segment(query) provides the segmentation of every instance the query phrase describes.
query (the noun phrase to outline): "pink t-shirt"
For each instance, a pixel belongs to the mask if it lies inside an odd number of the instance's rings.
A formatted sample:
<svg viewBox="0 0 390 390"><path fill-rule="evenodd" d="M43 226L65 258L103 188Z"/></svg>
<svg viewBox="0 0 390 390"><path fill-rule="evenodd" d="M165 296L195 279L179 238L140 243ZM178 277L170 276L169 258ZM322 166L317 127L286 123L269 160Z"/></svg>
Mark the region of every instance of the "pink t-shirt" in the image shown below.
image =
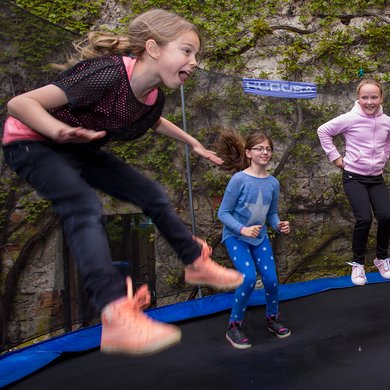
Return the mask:
<svg viewBox="0 0 390 390"><path fill-rule="evenodd" d="M47 140L45 137L30 128L17 119L9 115L4 124L4 132L2 142L5 145L13 142L22 140L43 141ZM137 60L133 58L127 57L122 57L126 70L129 80L130 80L135 64ZM148 105L152 105L156 102L158 91L156 87L149 95L144 103Z"/></svg>

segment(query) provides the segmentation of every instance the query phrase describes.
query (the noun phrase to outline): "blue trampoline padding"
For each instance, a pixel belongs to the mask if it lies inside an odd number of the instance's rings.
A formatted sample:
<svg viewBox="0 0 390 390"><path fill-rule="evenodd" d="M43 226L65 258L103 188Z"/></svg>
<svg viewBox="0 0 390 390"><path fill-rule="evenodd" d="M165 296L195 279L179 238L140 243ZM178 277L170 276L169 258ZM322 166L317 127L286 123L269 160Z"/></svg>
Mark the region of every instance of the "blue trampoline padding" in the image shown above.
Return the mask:
<svg viewBox="0 0 390 390"><path fill-rule="evenodd" d="M85 328L26 347L0 356L0 388L17 381L43 367L57 358L64 352L77 352L84 351L98 347L100 343L101 326L97 325ZM233 293L222 293L185 302L178 303L148 310L148 315L157 320L165 322L175 322L203 316L216 313L230 309L233 298ZM279 285L279 296L281 301L293 299L333 289L354 287L349 276L332 278L324 278L311 281ZM265 305L264 289L256 289L251 297L250 306ZM369 283L381 283L390 281L382 278L378 272L366 274Z"/></svg>
<svg viewBox="0 0 390 390"><path fill-rule="evenodd" d="M232 308L233 293L222 293L209 296L191 301L183 302L148 310L148 315L154 319L166 322L174 322L216 313ZM342 276L344 277L323 278L310 281L280 285L279 288L279 300L283 301L297 298L325 291L331 289L345 288L355 286L351 281L350 276ZM251 306L265 305L265 295L263 289L256 289L252 295L249 304ZM382 278L378 272L366 274L368 283L378 283L390 281Z"/></svg>

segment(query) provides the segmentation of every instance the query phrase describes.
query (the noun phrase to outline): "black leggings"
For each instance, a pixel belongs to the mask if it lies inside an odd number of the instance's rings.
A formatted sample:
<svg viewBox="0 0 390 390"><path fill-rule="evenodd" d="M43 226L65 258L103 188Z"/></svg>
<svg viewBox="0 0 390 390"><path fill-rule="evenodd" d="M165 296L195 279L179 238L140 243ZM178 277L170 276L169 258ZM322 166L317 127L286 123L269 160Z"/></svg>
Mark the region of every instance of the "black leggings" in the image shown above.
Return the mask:
<svg viewBox="0 0 390 390"><path fill-rule="evenodd" d="M376 256L379 260L388 258L388 251L390 227L390 200L388 190L382 175L374 176L365 176L345 171L343 173L343 184L345 192L352 209L353 214L356 220L353 232L352 248L353 254L353 261L361 264L365 263L366 248L370 229L372 222L372 212L378 222L376 249Z"/></svg>
<svg viewBox="0 0 390 390"><path fill-rule="evenodd" d="M3 147L6 162L19 176L27 181L42 197L51 201L55 212L61 220L71 252L74 257L85 289L95 307L100 310L108 303L126 294L125 282L112 264L108 239L105 231L102 206L95 189L100 190L118 199L132 203L140 208L146 216L151 217L152 221L171 245L185 264L190 264L200 255L201 249L193 239L189 230L172 208L165 190L157 183L149 179L110 153L83 145L68 144L62 145L40 142L24 141L10 144Z"/></svg>

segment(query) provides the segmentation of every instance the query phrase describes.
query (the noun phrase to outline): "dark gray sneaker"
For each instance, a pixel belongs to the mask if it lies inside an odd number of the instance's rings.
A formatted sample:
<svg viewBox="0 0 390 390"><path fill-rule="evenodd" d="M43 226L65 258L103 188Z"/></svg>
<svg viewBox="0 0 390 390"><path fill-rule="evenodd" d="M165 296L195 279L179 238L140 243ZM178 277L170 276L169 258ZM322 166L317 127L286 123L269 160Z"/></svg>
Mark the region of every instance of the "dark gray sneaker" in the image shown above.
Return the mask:
<svg viewBox="0 0 390 390"><path fill-rule="evenodd" d="M238 349L247 349L252 347L252 345L250 341L244 332L242 328L242 322L233 322L229 324L229 327L226 333L226 337L228 341L232 344L232 346Z"/></svg>
<svg viewBox="0 0 390 390"><path fill-rule="evenodd" d="M275 334L278 338L283 338L287 337L291 335L291 331L286 327L280 323L277 316L268 316L267 318L266 316L267 329L271 332Z"/></svg>

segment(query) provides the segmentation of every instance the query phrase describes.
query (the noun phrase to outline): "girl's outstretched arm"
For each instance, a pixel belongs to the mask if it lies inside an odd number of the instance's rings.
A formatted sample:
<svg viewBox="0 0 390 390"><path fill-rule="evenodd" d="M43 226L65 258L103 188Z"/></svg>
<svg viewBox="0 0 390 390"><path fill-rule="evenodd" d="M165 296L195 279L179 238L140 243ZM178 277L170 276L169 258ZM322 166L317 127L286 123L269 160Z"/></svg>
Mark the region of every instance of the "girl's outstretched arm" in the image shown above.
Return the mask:
<svg viewBox="0 0 390 390"><path fill-rule="evenodd" d="M217 156L215 152L207 149L197 140L193 137L168 120L162 117L158 121L153 128L157 133L162 134L175 139L179 141L183 142L192 147L194 151L199 155L209 160L217 165L221 165L223 162L223 160Z"/></svg>
<svg viewBox="0 0 390 390"><path fill-rule="evenodd" d="M50 84L48 85L17 96L13 98L8 102L7 107L9 114L23 123L35 131L57 143L66 143L70 142L77 143L85 143L102 138L106 133L103 131L98 132L80 127L71 127L53 117L47 110L67 104L68 100L64 92L56 86Z"/></svg>

